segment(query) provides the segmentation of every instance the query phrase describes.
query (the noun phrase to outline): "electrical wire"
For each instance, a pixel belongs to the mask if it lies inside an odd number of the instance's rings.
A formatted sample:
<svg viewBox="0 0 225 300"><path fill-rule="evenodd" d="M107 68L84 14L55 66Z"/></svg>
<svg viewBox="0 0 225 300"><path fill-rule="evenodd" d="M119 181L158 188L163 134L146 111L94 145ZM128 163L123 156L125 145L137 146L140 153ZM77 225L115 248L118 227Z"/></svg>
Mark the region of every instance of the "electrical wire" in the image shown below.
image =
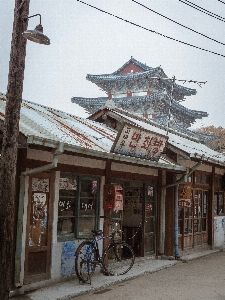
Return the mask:
<svg viewBox="0 0 225 300"><path fill-rule="evenodd" d="M223 57L225 57L225 55L199 47L185 42L168 36L161 33L155 31L142 26L118 16L111 13L103 10L99 8L89 4L81 0L76 0L76 1L86 5L97 10L101 12L109 15L125 22L135 26L137 27L145 30L156 34L166 38L180 43L197 49L210 53Z"/></svg>
<svg viewBox="0 0 225 300"><path fill-rule="evenodd" d="M210 16L223 22L225 22L225 18L224 18L209 11L187 0L177 0L197 10ZM191 4L188 4L189 3Z"/></svg>
<svg viewBox="0 0 225 300"><path fill-rule="evenodd" d="M225 4L225 2L220 0L217 0L220 2L224 4Z"/></svg>
<svg viewBox="0 0 225 300"><path fill-rule="evenodd" d="M146 6L135 0L130 0L132 1L148 10L149 10L157 14L162 17L167 19L174 23L187 29L190 30L195 33L200 35L204 37L220 44L225 45L225 43L220 42L203 34L192 29L173 20L161 14Z"/></svg>

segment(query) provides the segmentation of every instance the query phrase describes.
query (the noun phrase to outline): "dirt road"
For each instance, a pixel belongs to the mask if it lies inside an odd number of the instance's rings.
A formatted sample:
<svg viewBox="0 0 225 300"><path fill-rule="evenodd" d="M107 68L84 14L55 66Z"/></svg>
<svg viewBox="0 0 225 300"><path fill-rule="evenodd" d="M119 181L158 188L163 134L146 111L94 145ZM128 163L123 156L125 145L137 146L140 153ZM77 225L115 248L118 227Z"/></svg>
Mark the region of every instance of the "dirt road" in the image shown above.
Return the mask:
<svg viewBox="0 0 225 300"><path fill-rule="evenodd" d="M225 300L225 252L219 252L185 263L180 263L172 267L128 281L122 283L114 286L111 286L106 289L89 294L76 297L73 300L100 300L152 300L150 299L159 300L217 300Z"/></svg>

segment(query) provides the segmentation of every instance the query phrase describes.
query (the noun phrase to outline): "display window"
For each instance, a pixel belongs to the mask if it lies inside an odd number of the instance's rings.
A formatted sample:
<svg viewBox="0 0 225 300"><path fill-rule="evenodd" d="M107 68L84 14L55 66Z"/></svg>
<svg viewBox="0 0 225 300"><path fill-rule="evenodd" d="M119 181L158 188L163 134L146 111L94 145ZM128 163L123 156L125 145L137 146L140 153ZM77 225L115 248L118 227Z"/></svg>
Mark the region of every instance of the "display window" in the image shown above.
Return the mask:
<svg viewBox="0 0 225 300"><path fill-rule="evenodd" d="M84 238L90 235L92 229L98 228L99 186L99 178L92 176L79 176L74 174L68 173L61 173L59 183L59 191L58 214L58 224L57 229L58 241L64 241L71 240L75 238Z"/></svg>
<svg viewBox="0 0 225 300"><path fill-rule="evenodd" d="M215 192L214 195L214 215L224 215L224 192Z"/></svg>

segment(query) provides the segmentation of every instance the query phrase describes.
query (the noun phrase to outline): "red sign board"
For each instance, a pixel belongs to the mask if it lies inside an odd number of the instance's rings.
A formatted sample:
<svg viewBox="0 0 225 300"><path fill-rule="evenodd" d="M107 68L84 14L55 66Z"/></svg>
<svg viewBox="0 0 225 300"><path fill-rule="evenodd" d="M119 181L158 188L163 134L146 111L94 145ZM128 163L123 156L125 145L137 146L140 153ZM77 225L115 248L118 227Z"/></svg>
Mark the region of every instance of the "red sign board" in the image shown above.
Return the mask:
<svg viewBox="0 0 225 300"><path fill-rule="evenodd" d="M179 199L178 202L178 207L191 207L191 200L189 199Z"/></svg>

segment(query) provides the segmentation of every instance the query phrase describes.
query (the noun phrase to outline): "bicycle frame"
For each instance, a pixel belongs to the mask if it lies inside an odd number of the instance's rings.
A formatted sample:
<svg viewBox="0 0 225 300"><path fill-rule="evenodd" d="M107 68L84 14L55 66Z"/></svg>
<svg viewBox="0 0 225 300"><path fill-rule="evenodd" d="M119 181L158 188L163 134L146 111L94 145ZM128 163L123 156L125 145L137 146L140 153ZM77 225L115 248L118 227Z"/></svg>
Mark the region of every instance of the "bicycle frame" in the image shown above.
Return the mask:
<svg viewBox="0 0 225 300"><path fill-rule="evenodd" d="M129 271L133 265L134 261L134 255L132 247L127 244L121 239L117 239L117 235L118 231L112 228L111 234L107 236L103 236L102 230L91 230L92 236L81 243L78 247L76 251L75 267L76 273L80 281L84 283L89 281L91 284L91 277L95 271L96 265L100 265L103 273L105 275L111 276L116 275L122 275ZM103 250L102 255L100 255L99 246L99 241L106 239L110 239L107 247Z"/></svg>

